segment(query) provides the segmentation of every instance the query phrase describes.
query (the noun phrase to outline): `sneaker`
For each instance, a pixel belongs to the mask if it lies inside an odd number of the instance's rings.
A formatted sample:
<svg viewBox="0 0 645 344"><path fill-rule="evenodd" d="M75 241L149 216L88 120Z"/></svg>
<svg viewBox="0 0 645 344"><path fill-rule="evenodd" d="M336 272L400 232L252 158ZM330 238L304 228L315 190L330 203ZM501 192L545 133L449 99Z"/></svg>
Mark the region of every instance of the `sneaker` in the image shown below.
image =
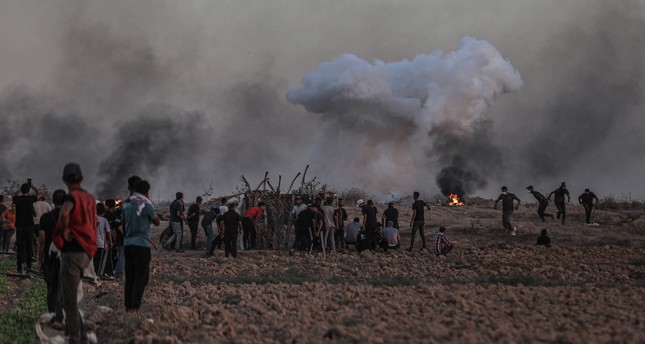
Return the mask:
<svg viewBox="0 0 645 344"><path fill-rule="evenodd" d="M559 219L560 219L561 213L558 212L556 215L556 218Z"/></svg>
<svg viewBox="0 0 645 344"><path fill-rule="evenodd" d="M410 248L406 249L409 253L410 252L412 251L412 247L408 247Z"/></svg>
<svg viewBox="0 0 645 344"><path fill-rule="evenodd" d="M511 233L511 236L515 236L517 233L517 231L515 227Z"/></svg>
<svg viewBox="0 0 645 344"><path fill-rule="evenodd" d="M422 249L421 247L419 251L423 251L426 250L426 247L422 247Z"/></svg>
<svg viewBox="0 0 645 344"><path fill-rule="evenodd" d="M295 250L293 248L289 250L289 256L293 256Z"/></svg>

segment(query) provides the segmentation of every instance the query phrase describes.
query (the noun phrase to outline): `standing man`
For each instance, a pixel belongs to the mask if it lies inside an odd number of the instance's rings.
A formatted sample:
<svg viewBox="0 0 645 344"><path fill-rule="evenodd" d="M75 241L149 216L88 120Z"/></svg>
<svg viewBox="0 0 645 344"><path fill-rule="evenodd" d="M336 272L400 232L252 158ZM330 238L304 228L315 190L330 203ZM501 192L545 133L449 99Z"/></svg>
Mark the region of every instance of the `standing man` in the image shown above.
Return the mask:
<svg viewBox="0 0 645 344"><path fill-rule="evenodd" d="M585 223L587 224L591 224L590 219L592 210L594 206L594 199L596 200L595 205L597 208L599 200L597 196L587 188L578 198L579 203L583 205L585 209L586 216Z"/></svg>
<svg viewBox="0 0 645 344"><path fill-rule="evenodd" d="M152 223L156 226L160 225L160 219L156 214L151 202L148 198L150 185L147 181L143 180L134 185L134 193L130 196L129 201L122 209L122 221L125 232L124 241L125 263L125 275L124 304L127 312L136 312L140 307L144 291L149 279L149 269L151 257L150 243L151 241L150 230L151 232L150 224Z"/></svg>
<svg viewBox="0 0 645 344"><path fill-rule="evenodd" d="M337 198L337 206L334 212L334 220L336 227L336 234L334 239L336 242L336 247L344 249L345 247L345 222L348 218L348 214L344 208L344 202L342 198Z"/></svg>
<svg viewBox="0 0 645 344"><path fill-rule="evenodd" d="M391 221L393 223L393 227L397 229L399 229L398 219L399 215L399 213L392 202L388 202L388 207L384 212L382 218L382 223L386 224Z"/></svg>
<svg viewBox="0 0 645 344"><path fill-rule="evenodd" d="M16 229L17 261L17 272L22 274L24 263L28 271L32 266L34 227L34 221L35 211L33 205L37 202L37 198L40 196L37 190L29 184L26 183L21 185L20 190L13 196L13 204L15 205L16 219L15 225ZM36 192L36 196L28 194L31 188Z"/></svg>
<svg viewBox="0 0 645 344"><path fill-rule="evenodd" d="M87 343L87 334L77 305L77 291L83 275L83 270L87 267L97 250L96 230L97 223L96 212L96 201L87 191L81 188L83 177L80 166L75 163L69 163L64 167L63 180L68 188L68 194L61 209L57 227L54 232L53 243L62 251L60 275L66 332L69 337L69 343Z"/></svg>
<svg viewBox="0 0 645 344"><path fill-rule="evenodd" d="M378 211L371 199L367 201L367 204L362 207L363 221L364 227L371 246L371 250L374 250L377 246L376 234L377 228L377 215Z"/></svg>
<svg viewBox="0 0 645 344"><path fill-rule="evenodd" d="M182 234L182 223L184 219L183 208L183 192L176 192L176 198L170 205L170 224L173 230L173 234L166 243L169 247L174 242L174 248L176 252L184 252L181 248Z"/></svg>
<svg viewBox="0 0 645 344"><path fill-rule="evenodd" d="M546 197L539 192L534 190L533 185L528 185L527 189L535 198L538 202L538 208L537 212L540 217L543 221L543 222L547 220L545 220L545 216L548 216L552 218L550 219L554 219L554 214L545 213L545 210L548 205L548 201Z"/></svg>
<svg viewBox="0 0 645 344"><path fill-rule="evenodd" d="M256 247L257 232L256 228L259 221L266 208L265 202L259 202L256 207L252 207L246 211L245 215L242 221L243 227L243 243L245 249L255 249Z"/></svg>
<svg viewBox="0 0 645 344"><path fill-rule="evenodd" d="M219 207L214 204L210 206L210 210L204 214L201 223L202 228L206 231L207 239L207 244L206 251L208 256L212 255L213 235L213 222L219 214Z"/></svg>
<svg viewBox="0 0 645 344"><path fill-rule="evenodd" d="M564 225L566 216L565 195L568 197L568 202L570 202L570 196L569 192L566 187L566 183L562 182L560 187L550 193L547 199L550 201L551 195L555 195L554 198L554 203L558 209L558 213L556 214L556 218L561 220L562 225Z"/></svg>
<svg viewBox="0 0 645 344"><path fill-rule="evenodd" d="M324 216L325 229L324 233L322 237L322 241L323 247L329 247L330 245L332 251L336 250L335 236L336 228L337 230L336 223L334 216L335 210L336 210L332 204L334 199L331 197L327 197L321 210Z"/></svg>
<svg viewBox="0 0 645 344"><path fill-rule="evenodd" d="M510 231L512 236L516 236L516 228L511 225L510 218L514 209L517 210L521 202L521 201L515 194L507 192L507 187L503 186L501 189L502 192L496 201L495 200L494 208L497 209L497 205L500 200L502 201L502 212L503 210L502 219L502 223L504 227ZM514 206L514 200L517 200L517 205Z"/></svg>
<svg viewBox="0 0 645 344"><path fill-rule="evenodd" d="M290 255L293 255L294 251L303 249L305 240L306 231L308 226L307 221L311 221L304 218L305 213L301 213L307 209L307 205L303 203L303 199L299 196L296 196L295 200L295 204L292 210L292 222L294 225L294 241L292 247L289 252ZM307 211L306 215L310 214Z"/></svg>
<svg viewBox="0 0 645 344"><path fill-rule="evenodd" d="M103 276L109 253L108 255L111 245L111 232L108 220L104 217L105 211L105 206L99 202L96 206L97 220L96 236L97 240L97 251L93 259L94 269L97 276Z"/></svg>
<svg viewBox="0 0 645 344"><path fill-rule="evenodd" d="M62 308L62 298L59 286L60 259L56 253L50 253L50 248L53 238L53 234L64 202L67 195L65 191L61 190L56 190L52 195L52 201L55 207L54 210L42 215L40 220L39 241L38 250L39 264L44 275L47 287L46 299L48 312L52 313L56 313L54 318L49 323L62 323L63 319Z"/></svg>
<svg viewBox="0 0 645 344"><path fill-rule="evenodd" d="M38 197L38 201L33 204L35 214L34 217L35 232L38 233L39 229L40 220L43 214L44 214L51 211L52 210L50 206L47 202L44 201L45 197L43 195L39 195Z"/></svg>
<svg viewBox="0 0 645 344"><path fill-rule="evenodd" d="M188 210L186 218L186 222L189 227L191 234L191 249L196 251L196 238L198 229L200 213L200 206L202 202L202 197L198 196L196 199L195 203L190 206Z"/></svg>
<svg viewBox="0 0 645 344"><path fill-rule="evenodd" d="M232 255L235 259L237 256L237 246L238 234L242 232L242 218L235 210L235 204L232 203L228 205L228 211L223 215L224 233L225 257Z"/></svg>
<svg viewBox="0 0 645 344"><path fill-rule="evenodd" d="M134 193L135 185L142 180L139 176L135 175L129 177L127 181L128 197L124 200L120 209L116 209L116 200L105 201L110 213L106 217L109 221L113 221L110 225L115 235L115 239L114 244L117 248L118 254L118 260L116 264L116 268L114 273L115 277L120 279L123 276L125 269L124 233L124 228L122 222L122 207L126 204L130 202L130 198Z"/></svg>
<svg viewBox="0 0 645 344"><path fill-rule="evenodd" d="M410 224L412 229L411 240L410 245L407 251L412 251L415 239L416 233L418 230L422 241L422 246L421 251L426 249L426 241L424 231L424 227L425 221L424 217L425 209L430 210L430 205L423 201L419 199L420 195L416 190L413 195L414 202L412 206L413 211L412 218Z"/></svg>
<svg viewBox="0 0 645 344"><path fill-rule="evenodd" d="M227 202L227 198L226 197L222 197L220 201L220 205L219 210L220 208L220 214L225 214L228 210Z"/></svg>
<svg viewBox="0 0 645 344"><path fill-rule="evenodd" d="M114 251L113 257L116 257L116 267L114 270L114 278L121 278L123 274L125 261L124 254L124 237L123 229L121 225L121 213L116 208L116 201L113 199L109 199L105 201L106 209L104 216L108 221L112 235Z"/></svg>

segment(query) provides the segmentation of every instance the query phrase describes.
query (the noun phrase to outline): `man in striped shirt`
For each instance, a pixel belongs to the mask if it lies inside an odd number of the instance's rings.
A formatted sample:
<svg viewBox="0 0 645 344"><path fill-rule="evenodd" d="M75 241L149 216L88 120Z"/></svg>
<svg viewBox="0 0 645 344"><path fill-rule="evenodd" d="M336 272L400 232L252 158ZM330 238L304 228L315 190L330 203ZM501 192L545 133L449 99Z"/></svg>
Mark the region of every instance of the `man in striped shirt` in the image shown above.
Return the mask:
<svg viewBox="0 0 645 344"><path fill-rule="evenodd" d="M440 226L439 231L435 235L433 246L433 251L436 256L444 255L444 256L448 253L454 248L454 244L447 240L444 233L446 229L445 226Z"/></svg>

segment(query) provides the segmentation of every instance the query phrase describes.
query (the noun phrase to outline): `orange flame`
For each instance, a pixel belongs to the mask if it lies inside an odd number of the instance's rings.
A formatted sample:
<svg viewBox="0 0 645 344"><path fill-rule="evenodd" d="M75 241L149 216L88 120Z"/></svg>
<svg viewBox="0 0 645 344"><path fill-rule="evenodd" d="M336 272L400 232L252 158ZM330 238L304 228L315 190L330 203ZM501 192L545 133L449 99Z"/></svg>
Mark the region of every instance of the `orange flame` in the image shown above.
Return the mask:
<svg viewBox="0 0 645 344"><path fill-rule="evenodd" d="M449 197L449 203L448 201L449 206L462 206L465 204L459 199L458 195L454 194L450 194Z"/></svg>

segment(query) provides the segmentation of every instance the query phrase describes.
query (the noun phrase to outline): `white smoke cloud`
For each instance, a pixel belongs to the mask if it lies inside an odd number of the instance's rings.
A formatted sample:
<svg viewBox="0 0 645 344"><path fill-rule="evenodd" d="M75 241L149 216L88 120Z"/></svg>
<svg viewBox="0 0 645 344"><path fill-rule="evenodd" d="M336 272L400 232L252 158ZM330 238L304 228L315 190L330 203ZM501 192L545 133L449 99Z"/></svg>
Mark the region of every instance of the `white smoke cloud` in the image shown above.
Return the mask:
<svg viewBox="0 0 645 344"><path fill-rule="evenodd" d="M503 94L519 90L524 85L519 73L490 42L464 37L460 42L457 50L447 53L439 50L427 55L418 55L412 61L406 60L390 63L377 60L371 63L350 54L343 55L333 61L321 63L316 71L307 74L301 79L302 87L290 87L286 96L289 103L302 105L310 112L323 114L324 127L312 152L312 161L320 162L316 169L332 180L346 179L351 185L362 184L383 195L390 193L407 192L419 185L427 187L440 166L436 166L439 160L449 163L443 152L435 152L438 140L457 136L471 142L479 125L485 118L487 109ZM438 128L451 134L433 132Z"/></svg>

